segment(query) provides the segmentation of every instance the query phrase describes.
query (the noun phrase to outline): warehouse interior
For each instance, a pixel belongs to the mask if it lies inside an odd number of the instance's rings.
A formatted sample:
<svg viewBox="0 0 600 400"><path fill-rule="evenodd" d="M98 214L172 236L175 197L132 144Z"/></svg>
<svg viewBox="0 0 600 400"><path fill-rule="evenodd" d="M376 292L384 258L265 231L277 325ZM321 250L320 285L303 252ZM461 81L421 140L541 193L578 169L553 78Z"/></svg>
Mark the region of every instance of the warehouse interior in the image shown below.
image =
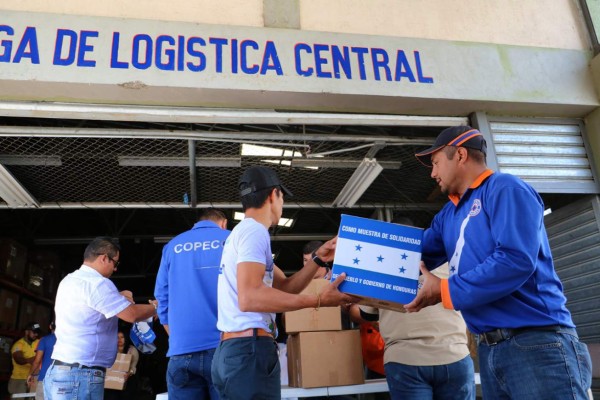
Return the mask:
<svg viewBox="0 0 600 400"><path fill-rule="evenodd" d="M241 210L236 184L246 166L265 165L274 168L294 196L286 199L283 215L286 225L272 228L272 248L276 264L288 274L301 268L301 248L309 240L325 240L336 235L341 213L389 220L398 216L409 216L417 227L426 227L445 201L426 168L414 156L415 152L431 144L443 126L424 126L268 124L207 124L5 117L0 120L0 162L11 182L21 187L28 196L11 202L0 201L0 223L3 228L2 236L16 241L34 253L50 253L56 256L58 278L79 267L86 244L94 237L104 235L118 237L122 246L121 264L113 279L119 289L130 289L139 300L151 297L163 245L172 237L190 228L197 219L198 208L213 207L223 209L229 218L228 228L232 229L238 221L235 217ZM543 194L547 208L556 209L582 196L575 194ZM357 186L348 187L355 198L344 198L340 194L349 181ZM381 168L373 172L373 159Z"/></svg>

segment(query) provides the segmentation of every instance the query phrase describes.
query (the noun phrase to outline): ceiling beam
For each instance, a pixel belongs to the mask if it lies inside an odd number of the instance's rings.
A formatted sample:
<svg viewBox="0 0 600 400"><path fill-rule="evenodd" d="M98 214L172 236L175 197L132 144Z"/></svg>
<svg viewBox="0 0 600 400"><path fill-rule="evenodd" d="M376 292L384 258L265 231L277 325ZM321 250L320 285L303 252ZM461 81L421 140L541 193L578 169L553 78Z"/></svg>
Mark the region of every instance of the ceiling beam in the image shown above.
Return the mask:
<svg viewBox="0 0 600 400"><path fill-rule="evenodd" d="M377 144L394 145L410 145L427 146L433 144L435 138L429 137L374 136L368 135L353 135L329 133L320 134L310 133L261 132L182 130L94 128L60 127L16 126L0 126L0 136L5 137L60 137L93 138L166 139L177 139L207 141L238 142L245 143L245 141L252 140L260 141L263 146L268 141L299 141L303 143L307 141L334 142L369 143L369 146Z"/></svg>
<svg viewBox="0 0 600 400"><path fill-rule="evenodd" d="M467 117L442 117L399 115L355 114L277 111L273 110L206 108L198 107L149 106L64 103L36 102L6 102L0 102L0 115L14 117L26 117L64 119L104 120L150 122L185 123L253 124L287 124L336 125L367 125L444 127L459 125L465 125L469 122Z"/></svg>
<svg viewBox="0 0 600 400"><path fill-rule="evenodd" d="M43 209L121 209L125 208L130 209L163 209L167 208L178 209L183 209L190 208L190 205L179 202L175 203L145 203L140 202L118 203L74 202L50 202L48 203L36 203L38 208ZM416 211L439 211L444 203L357 203L352 208L372 209L377 208L388 208L393 210ZM295 203L288 201L284 204L284 209L344 209L336 207L329 203L321 203L301 202ZM223 209L242 209L241 203L237 202L209 202L207 203L198 203L196 208L209 208L211 207ZM0 203L0 209L14 208Z"/></svg>

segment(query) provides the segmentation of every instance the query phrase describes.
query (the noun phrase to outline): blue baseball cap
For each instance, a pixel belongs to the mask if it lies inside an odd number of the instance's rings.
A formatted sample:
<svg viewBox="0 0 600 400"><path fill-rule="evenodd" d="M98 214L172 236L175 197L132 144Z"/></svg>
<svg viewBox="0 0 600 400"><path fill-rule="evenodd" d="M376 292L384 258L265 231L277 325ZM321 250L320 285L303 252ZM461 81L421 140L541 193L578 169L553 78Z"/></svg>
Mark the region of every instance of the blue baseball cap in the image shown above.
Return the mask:
<svg viewBox="0 0 600 400"><path fill-rule="evenodd" d="M418 160L425 165L430 167L432 166L431 157L434 153L447 146L462 147L469 148L481 151L486 155L487 153L487 144L481 132L469 126L455 126L443 130L436 139L433 146L427 149L415 154Z"/></svg>

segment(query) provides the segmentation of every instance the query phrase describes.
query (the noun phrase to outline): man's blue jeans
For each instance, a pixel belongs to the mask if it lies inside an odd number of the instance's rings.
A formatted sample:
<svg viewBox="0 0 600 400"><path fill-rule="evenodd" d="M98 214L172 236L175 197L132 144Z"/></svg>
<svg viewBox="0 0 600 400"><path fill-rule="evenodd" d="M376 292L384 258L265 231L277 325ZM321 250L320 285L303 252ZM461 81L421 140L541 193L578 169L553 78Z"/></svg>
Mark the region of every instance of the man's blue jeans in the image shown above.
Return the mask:
<svg viewBox="0 0 600 400"><path fill-rule="evenodd" d="M209 399L218 400L218 393L212 383L211 370L211 366L215 349L206 350L183 355L171 356L168 364L167 377L168 394L170 400L184 400L191 399L202 400Z"/></svg>
<svg viewBox="0 0 600 400"><path fill-rule="evenodd" d="M250 337L238 338L222 341L216 351L212 369L213 382L218 390L221 400L249 400L253 399L270 400L281 400L281 381L279 360L277 350L277 345L272 338L261 336Z"/></svg>
<svg viewBox="0 0 600 400"><path fill-rule="evenodd" d="M553 331L531 330L517 335L493 345L488 345L482 340L478 346L481 379L483 396L486 400L507 399L542 399L547 400L588 399L587 391L591 383L591 359L586 345L579 341L575 328L563 328L557 332Z"/></svg>
<svg viewBox="0 0 600 400"><path fill-rule="evenodd" d="M475 387L473 362L469 354L464 359L450 364L431 366L413 366L391 362L386 363L384 367L391 397L392 400L430 400L434 399L447 400L475 400Z"/></svg>
<svg viewBox="0 0 600 400"><path fill-rule="evenodd" d="M71 367L67 366L51 365L47 371L43 381L44 389L44 397L48 400L102 400L104 395L104 388L105 372L95 369Z"/></svg>

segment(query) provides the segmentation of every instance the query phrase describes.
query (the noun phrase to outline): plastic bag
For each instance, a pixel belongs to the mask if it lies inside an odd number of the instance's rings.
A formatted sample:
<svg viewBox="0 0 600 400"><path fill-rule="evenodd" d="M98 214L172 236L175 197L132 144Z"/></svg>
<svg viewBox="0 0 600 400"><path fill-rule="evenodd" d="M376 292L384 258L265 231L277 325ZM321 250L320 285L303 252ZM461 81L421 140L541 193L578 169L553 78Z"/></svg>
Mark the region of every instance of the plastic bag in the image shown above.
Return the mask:
<svg viewBox="0 0 600 400"><path fill-rule="evenodd" d="M130 334L130 338L133 344L141 353L145 354L149 354L153 353L156 349L156 347L153 343L156 338L156 335L152 329L152 317L147 320L134 323L131 329Z"/></svg>

